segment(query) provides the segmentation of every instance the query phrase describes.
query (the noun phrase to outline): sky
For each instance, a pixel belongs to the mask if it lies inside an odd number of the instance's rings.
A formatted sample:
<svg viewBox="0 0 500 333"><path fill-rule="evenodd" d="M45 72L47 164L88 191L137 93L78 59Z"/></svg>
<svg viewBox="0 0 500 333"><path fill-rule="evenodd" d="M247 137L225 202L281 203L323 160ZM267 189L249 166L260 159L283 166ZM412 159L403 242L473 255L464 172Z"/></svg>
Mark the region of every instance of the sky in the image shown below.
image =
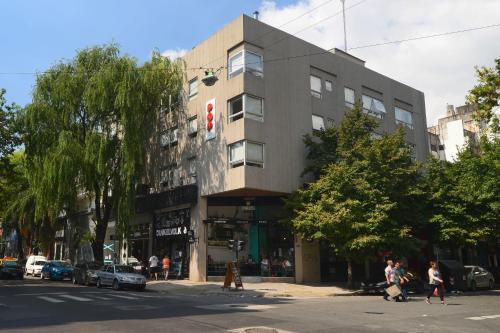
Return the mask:
<svg viewBox="0 0 500 333"><path fill-rule="evenodd" d="M171 57L180 56L243 13L251 15L254 10L259 9L261 20L326 49L344 48L341 4L339 0L215 0L211 1L177 0L134 1L130 0L59 0L5 1L1 2L0 19L0 88L6 88L8 101L24 105L29 103L35 79L34 72L46 70L58 61L73 58L77 50L90 46L114 42L120 45L122 52L134 56L141 62L149 58L154 48ZM365 45L461 30L500 23L500 0L346 0L347 41L349 52L366 61L367 67L425 92L428 126L433 125L446 111L446 104L461 105L465 103L465 96L475 83L474 66L492 66L495 58L500 57L500 27L491 28L445 36L367 48L355 48Z"/></svg>

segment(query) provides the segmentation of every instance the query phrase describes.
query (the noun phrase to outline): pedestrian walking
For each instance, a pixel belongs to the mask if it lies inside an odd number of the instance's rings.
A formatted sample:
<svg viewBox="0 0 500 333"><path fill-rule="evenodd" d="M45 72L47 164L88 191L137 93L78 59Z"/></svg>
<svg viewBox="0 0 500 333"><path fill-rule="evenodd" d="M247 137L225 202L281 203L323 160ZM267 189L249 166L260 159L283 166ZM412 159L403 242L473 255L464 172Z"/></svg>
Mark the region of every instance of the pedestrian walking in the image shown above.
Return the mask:
<svg viewBox="0 0 500 333"><path fill-rule="evenodd" d="M158 274L160 269L158 265L159 263L159 259L154 254L150 257L149 261L150 275L151 280L154 274L156 280L158 280Z"/></svg>
<svg viewBox="0 0 500 333"><path fill-rule="evenodd" d="M394 283L394 262L391 260L387 260L387 265L385 269L384 270L387 286L388 287L392 286ZM389 298L389 294L385 291L383 296L384 300L389 301L388 296Z"/></svg>
<svg viewBox="0 0 500 333"><path fill-rule="evenodd" d="M408 299L408 295L407 284L409 281L407 274L411 274L406 272L406 271L403 267L401 262L397 261L395 264L394 269L394 283L398 286L401 291L401 300L405 303ZM400 301L399 295L396 299L396 301Z"/></svg>
<svg viewBox="0 0 500 333"><path fill-rule="evenodd" d="M437 290L441 301L441 304L445 305L444 296L444 291L442 286L443 282L442 276L435 261L430 261L430 267L428 271L429 282L430 290L426 299L427 304L431 304L430 299L430 297L434 294L435 290Z"/></svg>
<svg viewBox="0 0 500 333"><path fill-rule="evenodd" d="M164 274L164 279L166 280L168 279L168 275L170 267L170 260L169 256L165 255L162 261L163 270Z"/></svg>

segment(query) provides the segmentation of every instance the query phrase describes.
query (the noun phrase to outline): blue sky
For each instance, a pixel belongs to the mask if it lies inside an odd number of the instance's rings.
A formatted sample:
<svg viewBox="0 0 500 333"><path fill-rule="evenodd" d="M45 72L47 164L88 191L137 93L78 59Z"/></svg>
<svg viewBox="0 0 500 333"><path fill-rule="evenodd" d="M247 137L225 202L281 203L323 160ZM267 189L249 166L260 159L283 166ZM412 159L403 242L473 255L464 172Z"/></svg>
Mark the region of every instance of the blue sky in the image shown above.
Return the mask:
<svg viewBox="0 0 500 333"><path fill-rule="evenodd" d="M261 6L262 0L221 0L203 1L185 0L143 1L121 0L79 0L69 1L46 0L2 1L0 13L1 48L0 55L0 73L25 72L33 72L45 70L59 60L72 58L77 50L92 45L116 42L121 46L121 50L143 61L149 57L153 48L157 48L161 51L168 49L190 49L242 13L250 14ZM32 75L0 74L0 88L6 88L8 101L23 105L29 102L35 77ZM296 1L285 0L276 2L280 7Z"/></svg>

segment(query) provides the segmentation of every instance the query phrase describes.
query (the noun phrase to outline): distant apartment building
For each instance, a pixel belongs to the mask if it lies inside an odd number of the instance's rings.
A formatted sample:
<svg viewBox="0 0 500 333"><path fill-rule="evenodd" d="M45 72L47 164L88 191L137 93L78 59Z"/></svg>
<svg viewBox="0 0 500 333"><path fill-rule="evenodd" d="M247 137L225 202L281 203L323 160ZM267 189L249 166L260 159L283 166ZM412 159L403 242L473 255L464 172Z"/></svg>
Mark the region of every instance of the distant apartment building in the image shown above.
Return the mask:
<svg viewBox="0 0 500 333"><path fill-rule="evenodd" d="M416 159L423 160L429 155L424 96L422 92L366 68L363 61L340 50L329 52L257 20L243 15L227 25L185 55L186 70L185 103L181 108L166 109L158 128L159 134L153 143L149 157L150 189L144 191L137 203L138 216L131 226L127 254L146 261L150 254L170 256L175 267L192 280L201 281L222 279L228 262L234 260L236 253L227 246L229 240L245 242L238 254L243 276L251 276L258 280L283 279L305 282L319 281L330 262L321 262L320 243L304 240L279 221L286 215L282 199L309 181L301 175L307 163L303 136L328 125L330 120L339 123L346 112L358 101L362 103L363 110L380 123L376 135L394 131L400 126L406 127L406 141L412 147ZM216 72L219 80L210 87L201 82L208 67Z"/></svg>
<svg viewBox="0 0 500 333"><path fill-rule="evenodd" d="M476 108L472 105L468 104L456 108L452 105L447 105L447 112L445 117L439 119L437 125L428 128L429 142L431 155L439 159L452 162L456 159L459 152L466 144L471 143L473 147L478 147L479 141L479 132L483 127L472 118Z"/></svg>

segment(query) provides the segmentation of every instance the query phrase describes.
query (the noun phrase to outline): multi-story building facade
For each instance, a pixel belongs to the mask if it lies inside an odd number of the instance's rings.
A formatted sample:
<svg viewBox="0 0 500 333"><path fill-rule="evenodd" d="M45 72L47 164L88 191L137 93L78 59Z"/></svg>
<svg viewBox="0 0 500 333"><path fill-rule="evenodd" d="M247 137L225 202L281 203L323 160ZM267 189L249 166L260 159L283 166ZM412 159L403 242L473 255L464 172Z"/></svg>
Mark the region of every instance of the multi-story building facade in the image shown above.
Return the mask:
<svg viewBox="0 0 500 333"><path fill-rule="evenodd" d="M466 144L471 144L474 148L479 149L479 132L486 126L477 122L473 117L475 110L474 105L468 104L454 108L454 105L447 105L447 109L446 116L438 120L438 124L428 128L429 141L431 154L438 159L452 162L456 159L459 152Z"/></svg>
<svg viewBox="0 0 500 333"><path fill-rule="evenodd" d="M235 258L235 251L227 248L228 240L244 241L244 245L239 253L242 275L258 276L264 279L281 277L301 282L320 280L319 243L304 241L279 221L285 214L282 199L309 180L300 175L306 166L306 149L302 139L304 135L328 125L329 121L340 122L345 112L358 101L362 101L363 109L381 123L375 135L394 131L401 124L407 128L406 141L413 147L416 159L426 159L428 148L424 96L422 92L366 68L363 61L339 50L329 52L250 17L241 16L195 47L183 57L186 67L185 103L182 109L165 113L158 144L152 148L149 163L153 166L154 190L138 204L142 222L132 228L150 231L150 252L159 256L168 255L176 262L182 262L184 271L192 280L203 281L220 277L225 272L225 264ZM207 68L216 71L219 80L209 87L202 82Z"/></svg>

